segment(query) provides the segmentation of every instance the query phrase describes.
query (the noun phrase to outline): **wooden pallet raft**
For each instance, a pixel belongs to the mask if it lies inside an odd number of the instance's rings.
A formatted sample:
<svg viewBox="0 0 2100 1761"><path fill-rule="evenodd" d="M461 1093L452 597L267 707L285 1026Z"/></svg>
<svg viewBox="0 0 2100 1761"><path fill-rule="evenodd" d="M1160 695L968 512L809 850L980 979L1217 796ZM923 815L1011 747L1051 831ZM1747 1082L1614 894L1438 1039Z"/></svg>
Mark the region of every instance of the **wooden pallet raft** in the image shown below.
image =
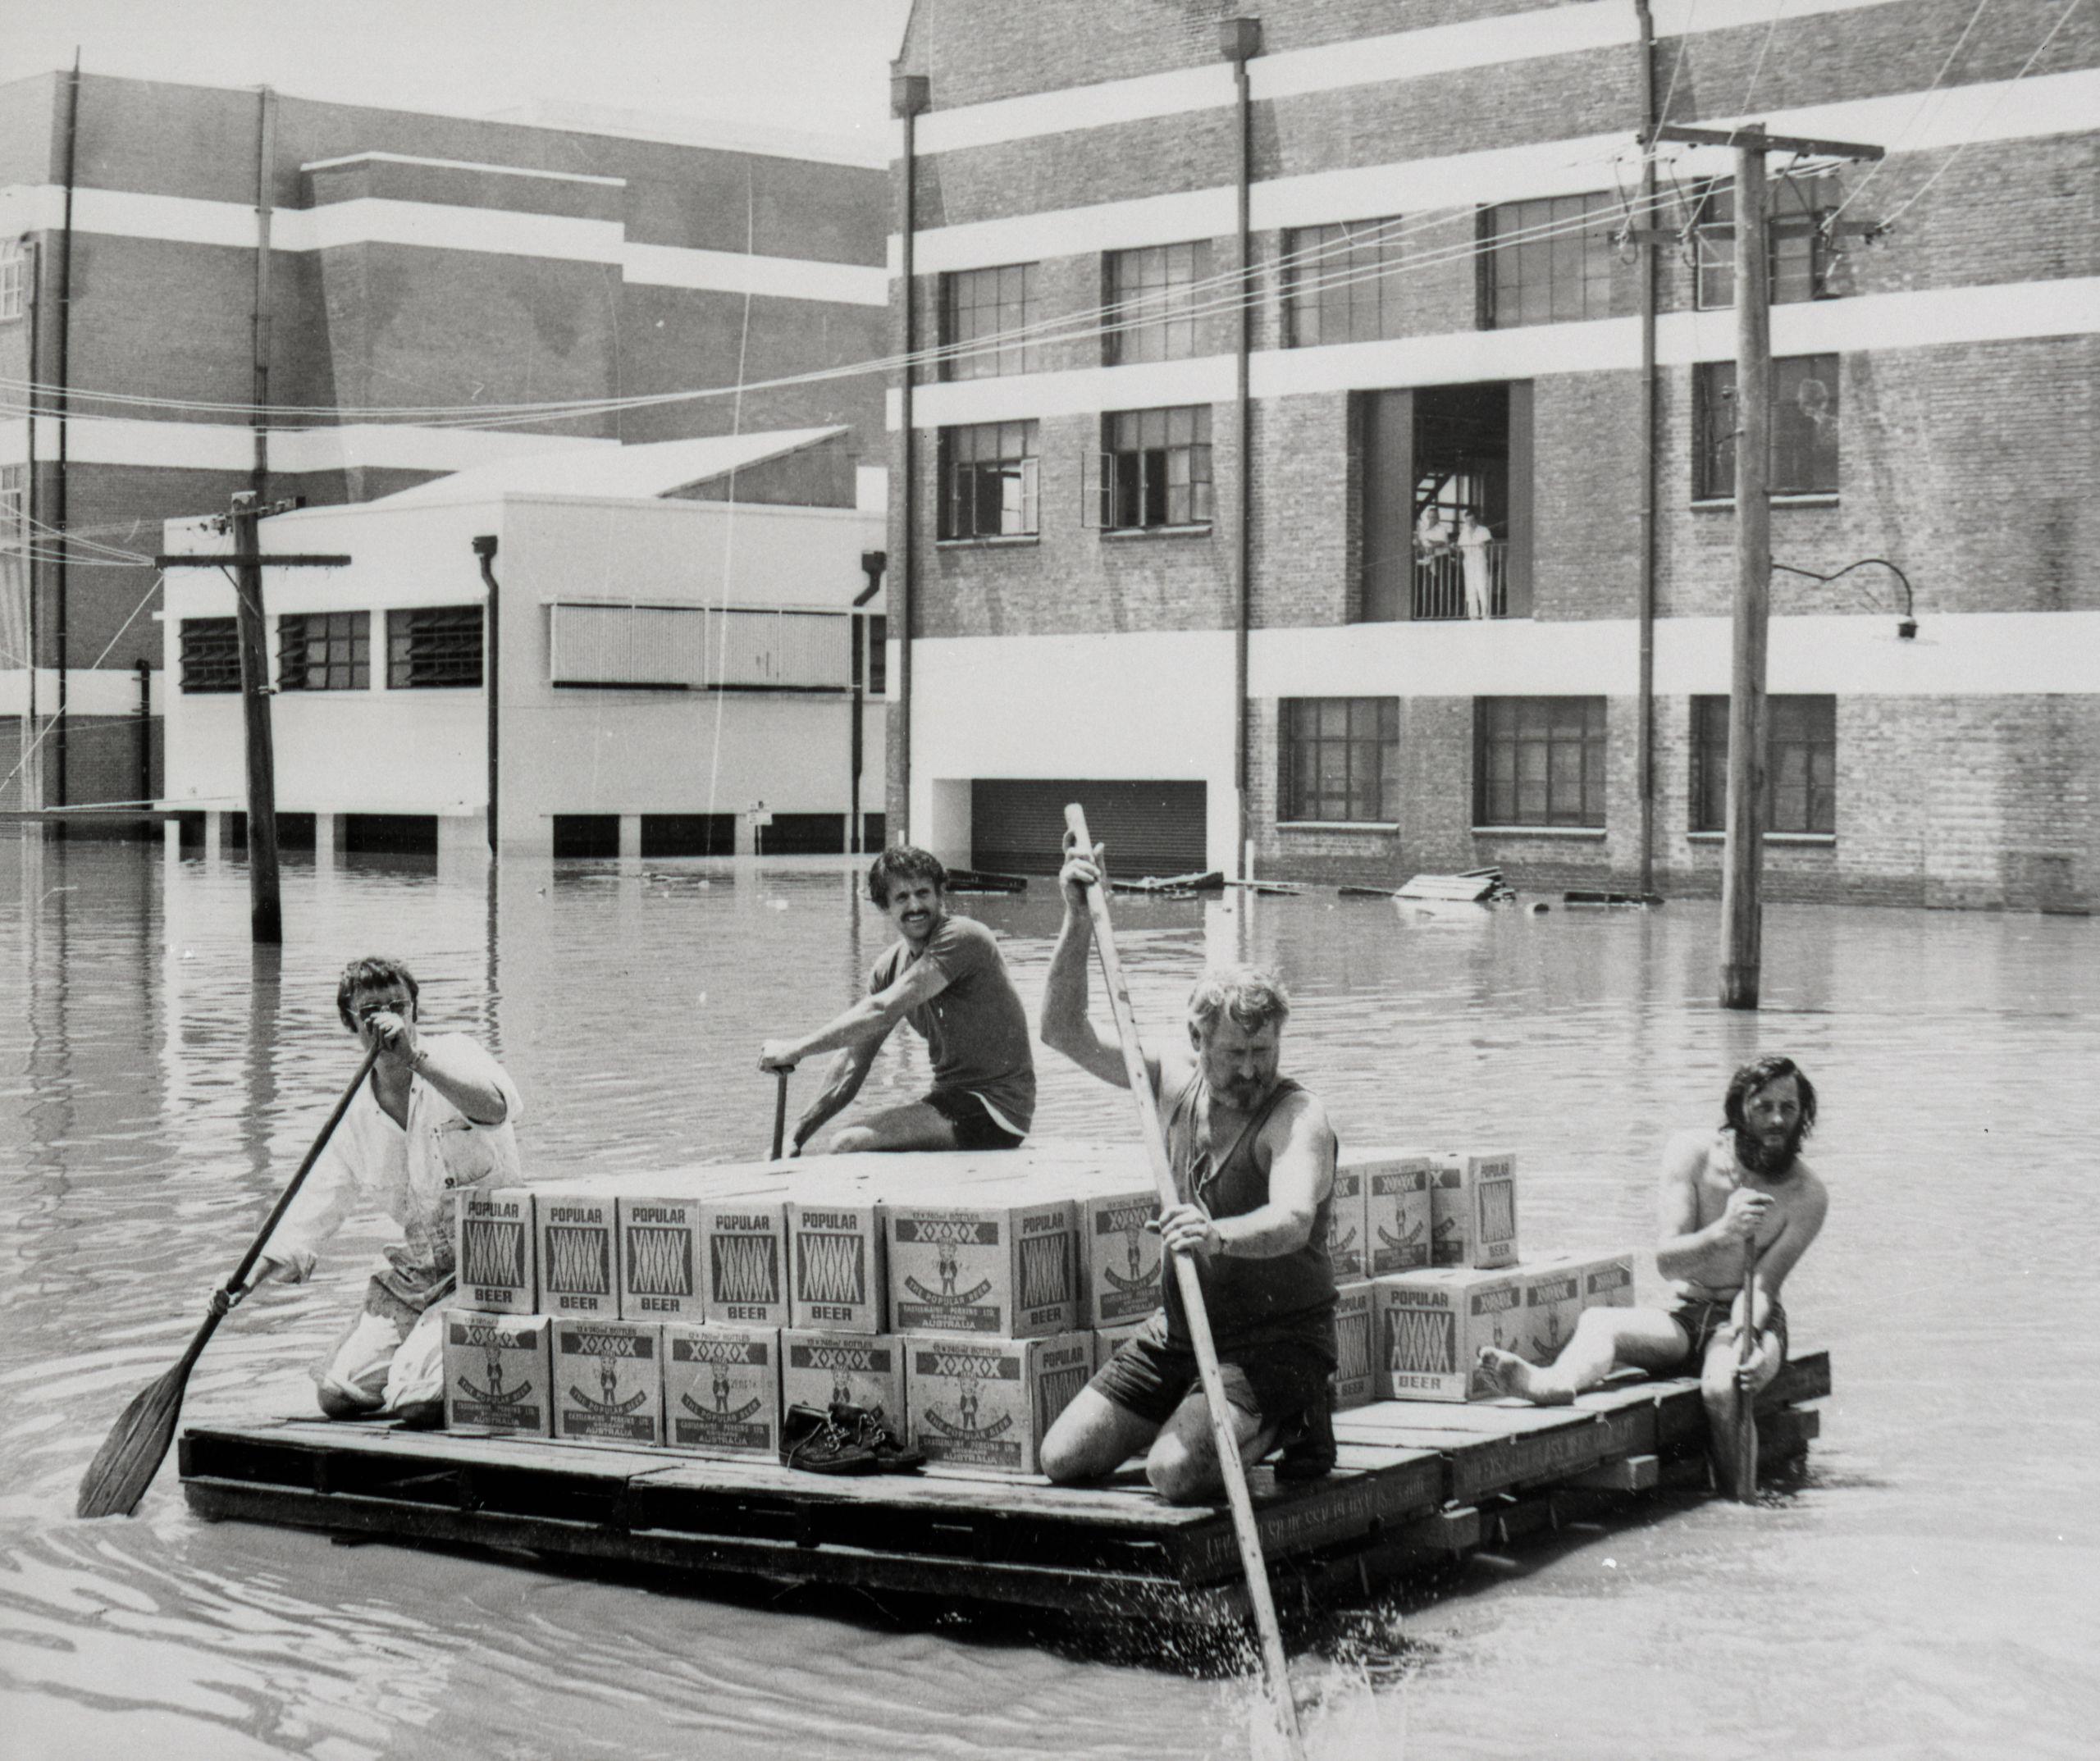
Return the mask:
<svg viewBox="0 0 2100 1761"><path fill-rule="evenodd" d="M918 1476L830 1477L795 1472L768 1462L299 1419L190 1428L180 1441L185 1495L199 1515L418 1543L463 1544L772 1583L850 1585L872 1591L1198 1624L1236 1621L1245 1613L1236 1547L1223 1510L1170 1507L1149 1493L1134 1467L1107 1485L1078 1489L940 1467ZM1612 1385L1566 1408L1388 1401L1340 1415L1340 1465L1326 1481L1282 1486L1264 1469L1250 1476L1265 1550L1279 1577L1310 1597L1367 1593L1392 1578L1659 1485L1698 1483L1704 1473L1705 1422L1696 1383L1682 1380ZM1829 1392L1828 1355L1815 1352L1793 1362L1760 1401L1762 1458L1771 1465L1798 1455L1815 1433L1815 1416L1796 1404Z"/></svg>

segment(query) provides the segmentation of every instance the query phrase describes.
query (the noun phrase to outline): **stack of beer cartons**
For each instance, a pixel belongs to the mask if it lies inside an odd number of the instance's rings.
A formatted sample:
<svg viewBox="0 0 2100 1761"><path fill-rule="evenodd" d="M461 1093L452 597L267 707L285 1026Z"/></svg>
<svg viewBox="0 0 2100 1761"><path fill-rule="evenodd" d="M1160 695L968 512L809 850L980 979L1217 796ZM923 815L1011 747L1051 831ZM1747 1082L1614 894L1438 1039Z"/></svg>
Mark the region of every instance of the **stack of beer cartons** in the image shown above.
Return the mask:
<svg viewBox="0 0 2100 1761"><path fill-rule="evenodd" d="M1162 1297L1161 1241L1155 1225L1161 1207L1144 1151L1131 1145L1073 1155L1071 1187L1075 1200L1078 1255L1079 1327L1092 1334L1093 1368L1098 1371L1125 1342L1148 1327L1159 1310Z"/></svg>
<svg viewBox="0 0 2100 1761"><path fill-rule="evenodd" d="M1461 1401L1498 1392L1478 1375L1476 1358L1483 1345L1515 1350L1522 1339L1525 1284L1516 1268L1515 1158L1513 1152L1387 1152L1390 1161L1425 1175L1429 1202L1430 1266L1386 1274L1373 1279L1373 1337L1376 1343L1375 1391L1379 1398Z"/></svg>
<svg viewBox="0 0 2100 1761"><path fill-rule="evenodd" d="M454 1219L458 1291L442 1321L445 1419L447 1428L539 1437L551 1435L550 1318L538 1312L533 1196L528 1190L508 1188L462 1193Z"/></svg>
<svg viewBox="0 0 2100 1761"><path fill-rule="evenodd" d="M1524 1320L1518 1345L1509 1348L1527 1362L1542 1366L1552 1364L1568 1342L1580 1315L1589 1307L1632 1306L1634 1256L1631 1252L1562 1251L1521 1263L1518 1269L1524 1280Z"/></svg>
<svg viewBox="0 0 2100 1761"><path fill-rule="evenodd" d="M1093 1339L1079 1327L1076 1227L1071 1170L989 1157L959 1167L955 1156L914 1157L885 1157L890 1198L885 1220L891 1316L905 1349L907 1437L934 1461L1017 1475L1039 1472L1040 1444L1052 1421L1092 1374Z"/></svg>
<svg viewBox="0 0 2100 1761"><path fill-rule="evenodd" d="M1363 1405L1376 1398L1374 1280L1429 1263L1431 1226L1428 1157L1404 1151L1344 1148L1338 1158L1330 1207L1329 1250L1337 1292L1335 1321L1338 1364L1332 1382L1335 1407L1339 1411Z"/></svg>
<svg viewBox="0 0 2100 1761"><path fill-rule="evenodd" d="M903 1343L890 1326L886 1207L876 1194L891 1157L865 1157L811 1158L797 1170L786 1208L789 1319L780 1335L783 1408L801 1404L821 1409L840 1401L877 1412L899 1437L907 1428Z"/></svg>

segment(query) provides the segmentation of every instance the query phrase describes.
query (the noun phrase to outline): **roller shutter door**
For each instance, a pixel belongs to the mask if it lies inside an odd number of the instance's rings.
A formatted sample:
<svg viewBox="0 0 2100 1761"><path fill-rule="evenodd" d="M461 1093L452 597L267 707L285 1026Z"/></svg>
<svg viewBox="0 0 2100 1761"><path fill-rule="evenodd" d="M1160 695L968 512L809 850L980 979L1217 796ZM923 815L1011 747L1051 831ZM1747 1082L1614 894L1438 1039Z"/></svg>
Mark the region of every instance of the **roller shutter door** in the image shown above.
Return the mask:
<svg viewBox="0 0 2100 1761"><path fill-rule="evenodd" d="M972 782L972 866L996 872L1055 874L1064 829L1064 808L1071 801L1081 803L1095 842L1106 845L1111 871L1117 878L1163 877L1201 871L1206 865L1207 786L1201 782L998 779Z"/></svg>

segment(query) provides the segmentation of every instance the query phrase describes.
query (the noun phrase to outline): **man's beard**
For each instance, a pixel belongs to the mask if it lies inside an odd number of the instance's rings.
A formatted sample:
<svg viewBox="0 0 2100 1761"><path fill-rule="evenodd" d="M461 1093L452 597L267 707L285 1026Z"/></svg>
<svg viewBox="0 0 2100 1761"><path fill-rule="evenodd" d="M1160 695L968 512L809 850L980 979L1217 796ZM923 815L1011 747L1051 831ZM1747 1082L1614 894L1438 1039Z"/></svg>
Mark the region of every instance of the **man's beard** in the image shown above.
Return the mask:
<svg viewBox="0 0 2100 1761"><path fill-rule="evenodd" d="M1741 1166L1751 1173L1769 1179L1782 1178L1792 1171L1806 1133L1806 1125L1798 1124L1791 1129L1782 1143L1772 1143L1756 1134L1739 1127L1733 1129L1735 1153Z"/></svg>

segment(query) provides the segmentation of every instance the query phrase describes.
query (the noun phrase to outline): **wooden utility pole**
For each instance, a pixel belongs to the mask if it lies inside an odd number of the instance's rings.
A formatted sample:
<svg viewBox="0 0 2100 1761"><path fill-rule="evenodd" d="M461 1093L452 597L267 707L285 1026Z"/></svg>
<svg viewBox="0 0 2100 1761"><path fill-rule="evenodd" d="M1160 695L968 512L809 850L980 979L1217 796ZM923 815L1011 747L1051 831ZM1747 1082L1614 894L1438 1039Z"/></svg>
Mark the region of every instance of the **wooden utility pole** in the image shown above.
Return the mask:
<svg viewBox="0 0 2100 1761"><path fill-rule="evenodd" d="M271 686L262 603L262 567L345 567L352 560L348 555L285 554L264 556L259 548L259 520L299 505L298 498L262 508L252 493L238 493L225 520L213 522L234 537L234 554L163 554L153 559L158 568L216 567L234 570L245 746L251 937L256 944L281 944L282 937L274 785L274 757L270 711Z"/></svg>
<svg viewBox="0 0 2100 1761"><path fill-rule="evenodd" d="M1881 147L1769 135L1760 124L1746 124L1729 131L1664 125L1655 130L1655 139L1734 148L1734 297L1737 321L1735 500L1737 582L1734 597L1722 914L1724 938L1720 974L1722 1007L1751 1010L1759 1007L1761 965L1761 861L1768 812L1766 679L1771 563L1769 489L1772 391L1767 154L1774 150L1817 157L1877 160L1883 155Z"/></svg>

